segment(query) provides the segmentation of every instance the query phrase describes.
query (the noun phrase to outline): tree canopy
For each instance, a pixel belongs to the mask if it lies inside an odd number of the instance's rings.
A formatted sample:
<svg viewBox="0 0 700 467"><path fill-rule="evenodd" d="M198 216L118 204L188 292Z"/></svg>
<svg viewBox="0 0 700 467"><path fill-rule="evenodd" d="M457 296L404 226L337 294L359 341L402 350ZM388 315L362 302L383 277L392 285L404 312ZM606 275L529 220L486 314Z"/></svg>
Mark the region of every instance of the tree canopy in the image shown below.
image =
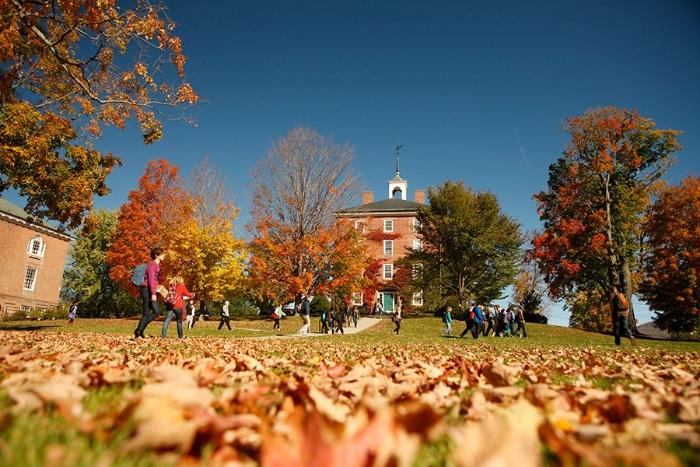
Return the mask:
<svg viewBox="0 0 700 467"><path fill-rule="evenodd" d="M569 118L566 126L571 138L562 156L549 167L548 189L535 195L544 229L533 241L533 252L549 286L550 294L555 298L576 298L580 291L597 291L607 297L613 284L618 284L629 298L634 290L633 272L639 268L635 261L639 247L641 219L649 202L649 193L655 181L663 175L672 161L672 154L680 148L677 142L678 131L657 129L654 122L634 111L608 107L586 111L582 116Z"/></svg>
<svg viewBox="0 0 700 467"><path fill-rule="evenodd" d="M174 22L169 19L163 6L146 0L132 2L132 8L120 8L115 0L33 1L8 0L0 2L0 191L15 187L27 200L26 210L34 215L54 219L71 228L80 225L91 208L93 195L107 195L106 177L119 162L117 155L97 151L92 143L106 125L123 129L129 120L138 122L145 144L158 140L163 134L162 118L183 118L181 108L196 103L199 98L184 78L185 57L180 38L173 34Z"/></svg>
<svg viewBox="0 0 700 467"><path fill-rule="evenodd" d="M430 205L418 210L417 217L418 221L417 234L422 244L421 250L412 250L407 257L410 262L422 264L423 276L428 276L434 281L436 277L445 296L456 295L462 304L469 299L487 302L500 297L502 290L513 281L517 268L522 242L519 223L501 211L497 198L491 192L475 192L460 182L449 181L438 187L429 189Z"/></svg>
<svg viewBox="0 0 700 467"><path fill-rule="evenodd" d="M647 250L644 263L644 278L639 286L641 295L649 304L651 309L656 311L655 323L662 329L666 329L674 333L689 332L697 329L700 322L700 177L688 177L678 186L672 186L664 189L652 207L647 226Z"/></svg>

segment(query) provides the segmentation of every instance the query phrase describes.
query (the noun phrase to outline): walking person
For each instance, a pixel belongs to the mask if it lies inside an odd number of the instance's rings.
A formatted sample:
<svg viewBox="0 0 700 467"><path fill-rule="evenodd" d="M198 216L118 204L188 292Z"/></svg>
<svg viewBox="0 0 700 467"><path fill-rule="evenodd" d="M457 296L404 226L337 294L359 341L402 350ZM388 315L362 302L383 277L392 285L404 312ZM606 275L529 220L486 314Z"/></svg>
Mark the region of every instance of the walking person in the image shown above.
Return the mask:
<svg viewBox="0 0 700 467"><path fill-rule="evenodd" d="M632 345L636 345L636 339L631 335L629 327L629 302L626 296L620 292L617 286L613 284L611 295L612 320L615 343L617 346L621 345L621 336L628 337L630 340Z"/></svg>
<svg viewBox="0 0 700 467"><path fill-rule="evenodd" d="M77 317L77 310L78 308L76 303L74 303L70 306L68 314L68 324L69 326L74 324L74 322Z"/></svg>
<svg viewBox="0 0 700 467"><path fill-rule="evenodd" d="M275 331L277 335L281 334L281 318L285 316L284 312L283 311L282 305L281 304L276 307L271 316L274 321L273 327L273 331L277 330Z"/></svg>
<svg viewBox="0 0 700 467"><path fill-rule="evenodd" d="M516 304L515 317L515 321L517 325L517 329L515 330L514 335L517 334L521 337L527 338L526 324L523 311L522 306ZM520 333L522 329L522 335Z"/></svg>
<svg viewBox="0 0 700 467"><path fill-rule="evenodd" d="M477 304L477 305L473 307L472 316L470 316L471 320L471 332L473 339L478 339L484 321L484 317L482 309L482 305Z"/></svg>
<svg viewBox="0 0 700 467"><path fill-rule="evenodd" d="M393 319L395 325L395 329L391 332L393 332L398 335L400 332L401 323L402 317L402 301L400 295L397 300L396 309Z"/></svg>
<svg viewBox="0 0 700 467"><path fill-rule="evenodd" d="M187 318L188 329L190 330L194 327L196 310L192 302L192 300L188 300L188 302L186 306Z"/></svg>
<svg viewBox="0 0 700 467"><path fill-rule="evenodd" d="M320 332L323 334L327 334L329 331L329 311L324 309L321 314L321 327Z"/></svg>
<svg viewBox="0 0 700 467"><path fill-rule="evenodd" d="M183 316L185 312L185 307L184 303L185 299L190 299L194 297L194 294L189 291L185 285L183 277L178 275L174 277L169 285L169 289L173 288L173 298L171 299L170 289L166 301L166 307L168 309L161 333L161 337L165 338L167 335L168 327L174 316L176 319L176 323L178 338L184 338L183 327Z"/></svg>
<svg viewBox="0 0 700 467"><path fill-rule="evenodd" d="M210 318L211 314L206 303L202 300L200 302L199 317L204 320L208 320Z"/></svg>
<svg viewBox="0 0 700 467"><path fill-rule="evenodd" d="M344 335L344 324L346 320L346 314L343 309L340 307L332 312L331 325L331 330L332 334L339 332Z"/></svg>
<svg viewBox="0 0 700 467"><path fill-rule="evenodd" d="M160 314L160 310L157 298L157 294L160 269L160 263L165 259L165 253L162 248L156 247L151 250L150 255L151 259L147 264L143 281L140 287L140 294L142 301L142 316L134 332L135 338L141 338L145 337L144 332L149 323Z"/></svg>
<svg viewBox="0 0 700 467"><path fill-rule="evenodd" d="M464 315L465 327L461 334L460 333L460 338L465 336L471 329L473 316L474 316L474 311L475 304L471 303L470 307L468 309L465 313Z"/></svg>
<svg viewBox="0 0 700 467"><path fill-rule="evenodd" d="M304 296L300 309L300 315L303 321L303 324L299 331L299 335L308 335L310 328L310 302L307 296Z"/></svg>
<svg viewBox="0 0 700 467"><path fill-rule="evenodd" d="M225 323L228 329L228 330L232 330L230 323L229 302L230 301L225 301L223 306L222 307L220 323L219 322L218 331L219 329L220 331Z"/></svg>
<svg viewBox="0 0 700 467"><path fill-rule="evenodd" d="M446 327L445 328L442 333L443 336L451 337L452 331L452 325L453 321L452 316L452 309L449 305L443 315L443 323L444 321Z"/></svg>
<svg viewBox="0 0 700 467"><path fill-rule="evenodd" d="M486 310L486 314L485 316L487 325L484 332L484 336L490 336L492 331L496 332L496 323L498 315L498 305L495 305L495 307L488 307Z"/></svg>

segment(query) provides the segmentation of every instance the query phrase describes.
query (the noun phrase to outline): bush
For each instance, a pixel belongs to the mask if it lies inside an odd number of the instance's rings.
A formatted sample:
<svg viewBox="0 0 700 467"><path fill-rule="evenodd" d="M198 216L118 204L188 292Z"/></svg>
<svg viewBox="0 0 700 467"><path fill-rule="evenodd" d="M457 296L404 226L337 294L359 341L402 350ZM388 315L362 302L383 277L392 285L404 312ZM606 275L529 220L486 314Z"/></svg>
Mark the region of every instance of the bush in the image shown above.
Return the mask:
<svg viewBox="0 0 700 467"><path fill-rule="evenodd" d="M545 316L541 314L537 313L529 313L528 312L524 313L525 322L531 323L548 324L548 318Z"/></svg>
<svg viewBox="0 0 700 467"><path fill-rule="evenodd" d="M331 305L328 299L325 295L319 294L313 297L313 299L310 306L311 310L311 314L316 315L321 315L324 311L327 313L330 311Z"/></svg>

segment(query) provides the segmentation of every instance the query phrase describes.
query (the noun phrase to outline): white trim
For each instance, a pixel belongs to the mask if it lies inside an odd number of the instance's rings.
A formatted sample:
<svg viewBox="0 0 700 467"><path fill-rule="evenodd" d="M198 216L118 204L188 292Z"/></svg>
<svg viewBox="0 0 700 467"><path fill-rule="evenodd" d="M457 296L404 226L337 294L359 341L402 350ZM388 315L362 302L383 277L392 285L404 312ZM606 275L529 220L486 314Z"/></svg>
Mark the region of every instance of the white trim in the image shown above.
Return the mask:
<svg viewBox="0 0 700 467"><path fill-rule="evenodd" d="M43 258L45 251L46 243L40 235L37 235L29 240L27 251L30 257L37 258Z"/></svg>
<svg viewBox="0 0 700 467"><path fill-rule="evenodd" d="M416 232L418 226L419 228L420 224L419 220L415 217L414 217L410 219L409 220L409 225L410 229L412 232Z"/></svg>
<svg viewBox="0 0 700 467"><path fill-rule="evenodd" d="M420 290L412 293L412 305L415 306L423 306L423 292L424 291Z"/></svg>
<svg viewBox="0 0 700 467"><path fill-rule="evenodd" d="M393 240L384 240L383 243L383 252L384 256L393 256L394 253L394 249Z"/></svg>
<svg viewBox="0 0 700 467"><path fill-rule="evenodd" d="M389 263L385 263L382 268L382 276L384 280L389 280L393 279L394 272L393 269L393 264ZM389 277L387 277L387 265L388 267Z"/></svg>
<svg viewBox="0 0 700 467"><path fill-rule="evenodd" d="M23 219L5 212L0 211L0 219L2 219L28 229L44 233L50 236L69 242L75 239L71 236L60 232L51 228L34 223L30 223Z"/></svg>
<svg viewBox="0 0 700 467"><path fill-rule="evenodd" d="M393 233L394 231L394 220L392 219L383 219L383 232L386 233ZM390 222L391 224L391 228L389 229L387 229L387 223Z"/></svg>
<svg viewBox="0 0 700 467"><path fill-rule="evenodd" d="M363 297L362 292L353 292L352 295L352 304L356 306L361 306L363 303Z"/></svg>
<svg viewBox="0 0 700 467"><path fill-rule="evenodd" d="M417 251L421 251L422 249L422 244L421 240L417 239L414 239L413 241L412 248Z"/></svg>
<svg viewBox="0 0 700 467"><path fill-rule="evenodd" d="M355 230L359 231L360 233L364 233L365 231L365 226L366 224L364 219L357 219L359 220L355 220L354 226L355 224Z"/></svg>
<svg viewBox="0 0 700 467"><path fill-rule="evenodd" d="M38 273L38 269L32 266L28 266L25 271L25 275L23 281L23 290L28 291L34 291L36 286L37 279ZM30 270L35 272L31 275L29 274ZM27 285L30 280L29 287Z"/></svg>

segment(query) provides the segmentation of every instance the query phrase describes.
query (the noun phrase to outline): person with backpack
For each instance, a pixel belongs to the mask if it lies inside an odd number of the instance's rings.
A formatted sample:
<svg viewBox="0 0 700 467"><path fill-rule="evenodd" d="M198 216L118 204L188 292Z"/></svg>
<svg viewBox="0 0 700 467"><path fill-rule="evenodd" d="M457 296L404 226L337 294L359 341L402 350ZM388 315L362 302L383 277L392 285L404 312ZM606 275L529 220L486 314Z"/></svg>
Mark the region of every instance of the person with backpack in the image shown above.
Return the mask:
<svg viewBox="0 0 700 467"><path fill-rule="evenodd" d="M229 308L229 301L225 301L223 307L222 305L221 319L217 330L221 330L225 323L228 328L228 330L231 330Z"/></svg>
<svg viewBox="0 0 700 467"><path fill-rule="evenodd" d="M636 345L636 340L634 336L632 336L629 327L629 302L626 296L618 290L617 284L612 286L611 299L612 319L614 339L617 346L621 345L621 337L624 336L629 338L633 346Z"/></svg>
<svg viewBox="0 0 700 467"><path fill-rule="evenodd" d="M142 300L142 316L134 332L135 338L141 338L145 337L144 332L149 323L155 319L160 314L160 310L157 298L157 292L159 285L160 263L165 259L165 253L161 247L156 247L151 250L150 255L151 259L145 266L141 265L137 266L134 270L134 275L138 275L143 269L143 278L139 286L140 295ZM132 282L137 282L139 281L132 276Z"/></svg>
<svg viewBox="0 0 700 467"><path fill-rule="evenodd" d="M445 311L443 315L443 322L445 325L445 329L440 333L444 336L451 337L453 320L452 317L452 309L449 305Z"/></svg>
<svg viewBox="0 0 700 467"><path fill-rule="evenodd" d="M483 335L486 336L490 336L492 331L496 333L497 328L496 324L498 312L498 305L490 306L486 308L485 314L486 324Z"/></svg>
<svg viewBox="0 0 700 467"><path fill-rule="evenodd" d="M472 326L473 317L475 316L474 311L475 303L471 303L470 307L469 308L464 314L465 328L460 335L460 338L463 337L471 330Z"/></svg>
<svg viewBox="0 0 700 467"><path fill-rule="evenodd" d="M173 318L176 317L178 338L184 338L183 327L183 317L185 310L184 299L190 300L194 297L194 293L191 293L184 284L184 279L178 275L173 278L169 283L168 294L166 297L166 305L167 313L162 330L161 337L166 338L169 325Z"/></svg>
<svg viewBox="0 0 700 467"><path fill-rule="evenodd" d="M517 328L512 335L517 335L524 338L528 338L527 337L526 325L523 311L522 306L516 304L515 309L515 323L517 324ZM522 330L522 334L520 333Z"/></svg>

